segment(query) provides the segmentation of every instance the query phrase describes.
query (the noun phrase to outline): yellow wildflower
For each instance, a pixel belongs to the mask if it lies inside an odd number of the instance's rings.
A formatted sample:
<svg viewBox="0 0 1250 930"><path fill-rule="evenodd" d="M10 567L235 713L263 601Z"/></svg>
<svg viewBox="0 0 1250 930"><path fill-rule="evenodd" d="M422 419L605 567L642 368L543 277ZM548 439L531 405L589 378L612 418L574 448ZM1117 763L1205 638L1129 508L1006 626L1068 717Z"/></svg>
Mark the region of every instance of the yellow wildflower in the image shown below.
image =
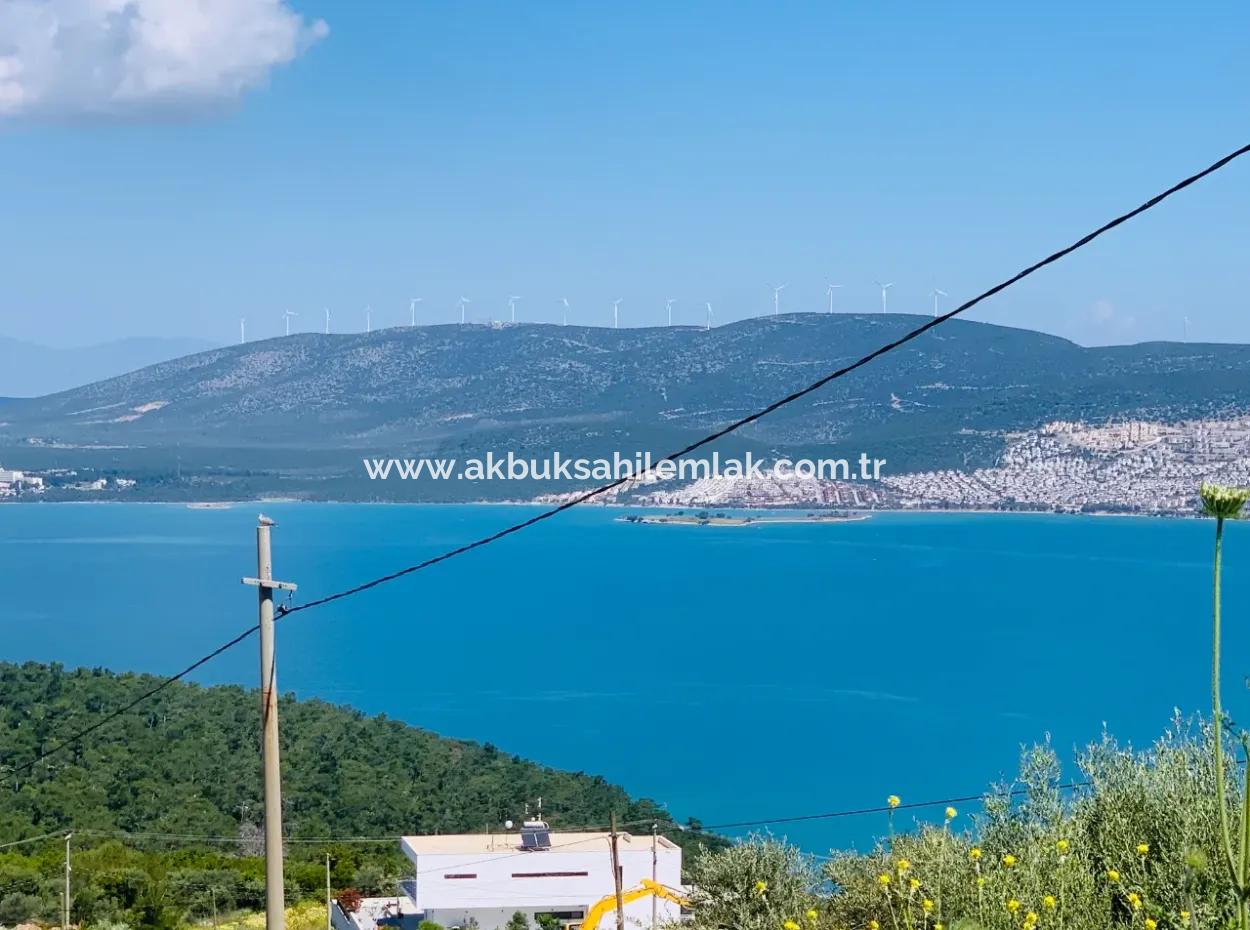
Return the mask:
<svg viewBox="0 0 1250 930"><path fill-rule="evenodd" d="M1120 881L1120 873L1114 869L1108 869L1106 872L1106 876L1109 881L1113 883Z"/></svg>
<svg viewBox="0 0 1250 930"><path fill-rule="evenodd" d="M806 913L806 917L810 920L815 921L818 917L818 912L814 909L809 909Z"/></svg>
<svg viewBox="0 0 1250 930"><path fill-rule="evenodd" d="M941 922L934 923L934 930L944 930L945 925Z"/></svg>
<svg viewBox="0 0 1250 930"><path fill-rule="evenodd" d="M909 860L903 858L898 861L896 868L899 874L902 875L906 873L911 867Z"/></svg>
<svg viewBox="0 0 1250 930"><path fill-rule="evenodd" d="M909 879L909 889L914 891L920 888L921 883L918 879L914 878Z"/></svg>
<svg viewBox="0 0 1250 930"><path fill-rule="evenodd" d="M983 888L986 881L984 876L979 876L976 880L976 884L978 888Z"/></svg>
<svg viewBox="0 0 1250 930"><path fill-rule="evenodd" d="M1046 909L1055 909L1057 906L1057 900L1054 895L1046 894L1043 899L1043 904Z"/></svg>
<svg viewBox="0 0 1250 930"><path fill-rule="evenodd" d="M974 860L978 860L982 857L983 853L982 849L979 847L972 847L969 853L970 859Z"/></svg>
<svg viewBox="0 0 1250 930"><path fill-rule="evenodd" d="M1158 925L1157 921L1152 918L1146 918L1144 922L1145 930L1157 930Z"/></svg>
<svg viewBox="0 0 1250 930"><path fill-rule="evenodd" d="M884 888L888 888L892 879L888 873L881 873L877 878L878 884Z"/></svg>
<svg viewBox="0 0 1250 930"><path fill-rule="evenodd" d="M868 926L869 930L880 930L880 925L878 921L873 919L869 921Z"/></svg>
<svg viewBox="0 0 1250 930"><path fill-rule="evenodd" d="M1014 913L1018 911L1021 905L1019 901L1013 898L1006 902L1006 907L1009 912Z"/></svg>
<svg viewBox="0 0 1250 930"><path fill-rule="evenodd" d="M1029 911L1026 915L1024 922L1026 926L1035 926L1038 920L1038 916L1036 912Z"/></svg>
<svg viewBox="0 0 1250 930"><path fill-rule="evenodd" d="M1136 852L1141 856L1146 856L1149 852L1150 848L1149 844L1145 843L1141 843L1136 846Z"/></svg>
<svg viewBox="0 0 1250 930"><path fill-rule="evenodd" d="M1140 896L1135 892L1130 892L1127 896L1128 903L1129 903L1133 910L1139 910L1142 904Z"/></svg>
<svg viewBox="0 0 1250 930"><path fill-rule="evenodd" d="M948 820L954 820L957 816L957 810L953 807L947 807L945 810L945 818Z"/></svg>
<svg viewBox="0 0 1250 930"><path fill-rule="evenodd" d="M1009 853L1004 855L1002 861L1004 867L1011 868L1018 862L1017 858L1012 854Z"/></svg>
<svg viewBox="0 0 1250 930"><path fill-rule="evenodd" d="M890 795L887 799L887 803L890 808L897 808L901 803L901 799L896 795Z"/></svg>
<svg viewBox="0 0 1250 930"><path fill-rule="evenodd" d="M786 920L783 924L784 930L800 930L799 924L792 920Z"/></svg>
<svg viewBox="0 0 1250 930"><path fill-rule="evenodd" d="M1068 840L1064 839L1059 839L1056 843L1056 848L1059 854L1063 855L1069 851L1070 845Z"/></svg>
<svg viewBox="0 0 1250 930"><path fill-rule="evenodd" d="M929 899L924 899L922 902L922 908L925 913L931 913L934 907L934 902Z"/></svg>
<svg viewBox="0 0 1250 930"><path fill-rule="evenodd" d="M1186 910L1183 910L1178 913L1182 922L1188 922L1190 916L1190 912Z"/></svg>

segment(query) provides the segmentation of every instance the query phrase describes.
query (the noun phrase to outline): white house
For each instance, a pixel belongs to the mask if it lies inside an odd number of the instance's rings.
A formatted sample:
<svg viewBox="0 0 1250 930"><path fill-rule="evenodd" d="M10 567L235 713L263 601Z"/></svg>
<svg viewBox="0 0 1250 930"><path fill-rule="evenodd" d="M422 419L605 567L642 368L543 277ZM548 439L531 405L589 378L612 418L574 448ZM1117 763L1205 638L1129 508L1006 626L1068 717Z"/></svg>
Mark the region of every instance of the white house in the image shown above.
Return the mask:
<svg viewBox="0 0 1250 930"><path fill-rule="evenodd" d="M362 898L356 910L350 913L345 912L337 900L333 902L331 913L332 926L337 930L416 930L419 924L419 920L412 902L402 895L382 898Z"/></svg>
<svg viewBox="0 0 1250 930"><path fill-rule="evenodd" d="M422 836L403 836L400 847L415 867L413 877L400 884L422 918L449 928L477 925L481 930L498 930L519 910L534 928L540 916L549 915L571 930L615 930L615 887L611 865L611 838L609 832L556 833L526 825L522 833ZM681 911L681 849L666 838L618 833L618 845L626 923L631 930L651 930L653 914L657 925L679 920Z"/></svg>

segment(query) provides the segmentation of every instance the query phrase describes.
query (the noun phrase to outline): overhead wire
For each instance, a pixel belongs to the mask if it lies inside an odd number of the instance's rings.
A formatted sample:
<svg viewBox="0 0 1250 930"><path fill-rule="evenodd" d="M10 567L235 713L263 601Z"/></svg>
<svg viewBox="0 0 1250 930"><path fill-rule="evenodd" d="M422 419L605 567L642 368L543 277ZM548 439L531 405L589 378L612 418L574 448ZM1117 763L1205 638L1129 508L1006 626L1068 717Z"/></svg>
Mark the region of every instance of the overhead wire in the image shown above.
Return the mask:
<svg viewBox="0 0 1250 930"><path fill-rule="evenodd" d="M1250 152L1248 143L1233 151L1083 236L947 312L936 316L875 350L766 406L723 427L657 460L656 464L677 460L812 393L899 348L1046 267L1082 248L1108 232L1136 217ZM302 604L277 606L278 619L345 599L504 539L634 480L639 476L628 475L610 481L547 510L495 532L416 563ZM241 642L257 631L254 626L245 631L93 724L68 736L51 748L40 751L32 760L10 769L15 774L24 772L89 735Z"/></svg>

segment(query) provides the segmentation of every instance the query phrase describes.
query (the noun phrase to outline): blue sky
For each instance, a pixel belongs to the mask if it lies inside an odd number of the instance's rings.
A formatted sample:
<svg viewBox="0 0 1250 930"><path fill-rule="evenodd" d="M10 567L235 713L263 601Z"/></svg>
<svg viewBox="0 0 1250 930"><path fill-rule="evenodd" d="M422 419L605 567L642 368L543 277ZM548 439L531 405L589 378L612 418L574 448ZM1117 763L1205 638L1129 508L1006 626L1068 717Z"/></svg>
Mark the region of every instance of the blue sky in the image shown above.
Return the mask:
<svg viewBox="0 0 1250 930"><path fill-rule="evenodd" d="M174 93L153 107L86 116L72 109L0 118L0 334L65 346L127 335L193 335L228 343L246 315L250 337L280 334L284 308L298 310L297 328L320 328L323 307L333 308L336 329L362 329L368 303L377 327L407 320L409 296L422 296L421 322L451 322L459 295L472 297L470 316L504 318L509 294L521 295L520 319L557 320L559 297L570 298L574 322L609 325L612 299L621 298L621 325L661 324L665 297L674 297L679 322L701 322L709 299L721 323L771 310L771 285L785 282L783 310L824 310L826 280L840 283L838 310L878 310L874 279L893 281L889 309L925 311L935 283L957 300L967 297L1250 139L1250 9L1243 3L1020 3L640 2L631 4L418 2L370 3L286 0L295 13L328 26L234 95L226 78L185 102ZM1188 315L1194 340L1249 341L1248 158L1056 268L992 301L975 318L1051 331L1088 344L1179 338ZM251 0L217 0L234 15Z"/></svg>

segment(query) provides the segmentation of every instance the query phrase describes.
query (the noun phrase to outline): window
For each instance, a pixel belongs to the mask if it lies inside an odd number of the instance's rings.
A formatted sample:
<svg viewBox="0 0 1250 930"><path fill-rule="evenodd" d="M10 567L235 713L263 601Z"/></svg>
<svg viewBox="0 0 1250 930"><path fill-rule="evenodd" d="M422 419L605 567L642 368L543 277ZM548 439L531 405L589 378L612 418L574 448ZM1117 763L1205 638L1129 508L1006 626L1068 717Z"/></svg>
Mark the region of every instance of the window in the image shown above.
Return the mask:
<svg viewBox="0 0 1250 930"><path fill-rule="evenodd" d="M560 871L556 872L530 872L512 873L512 878L559 878L588 877L588 872L584 871Z"/></svg>

